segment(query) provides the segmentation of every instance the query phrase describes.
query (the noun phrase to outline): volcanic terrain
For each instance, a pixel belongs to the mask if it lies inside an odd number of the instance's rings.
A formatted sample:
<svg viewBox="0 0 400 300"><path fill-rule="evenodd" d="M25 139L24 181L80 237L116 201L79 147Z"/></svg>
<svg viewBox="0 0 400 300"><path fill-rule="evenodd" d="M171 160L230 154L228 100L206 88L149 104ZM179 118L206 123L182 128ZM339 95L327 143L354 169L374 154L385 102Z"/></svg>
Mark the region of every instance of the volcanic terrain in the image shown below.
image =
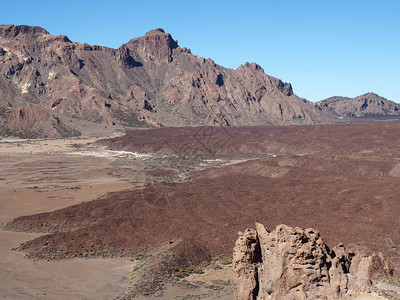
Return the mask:
<svg viewBox="0 0 400 300"><path fill-rule="evenodd" d="M132 39L117 49L72 42L68 37L51 35L44 28L27 26L0 25L0 122L2 135L17 135L25 137L60 137L91 133L101 130L113 130L129 127L224 125L309 124L333 121L335 117L328 111L321 111L313 104L295 95L290 84L265 74L263 69L255 63L246 63L234 70L217 65L212 60L193 55L189 49L180 47L170 34L161 29L152 30L141 37Z"/></svg>
<svg viewBox="0 0 400 300"><path fill-rule="evenodd" d="M152 30L141 37L132 39L117 49L73 42L66 36L53 36L41 27L0 25L0 136L1 169L0 186L0 219L2 223L0 255L0 294L7 298L96 298L134 297L149 294L170 298L177 295L207 299L231 299L232 251L238 232L259 222L270 228L283 224L291 227L314 228L325 238L327 249L343 242L352 249L370 254L378 250L400 267L400 117L398 104L372 93L353 98L333 97L314 104L295 95L291 85L269 75L257 63L245 63L234 70L222 67L211 60L194 55L161 29ZM178 287L190 288L184 293ZM21 252L30 260L22 259Z"/></svg>
<svg viewBox="0 0 400 300"><path fill-rule="evenodd" d="M340 242L368 252L382 251L398 265L400 261L399 251L400 239L400 208L398 179L400 175L400 121L359 124L322 125L271 127L217 127L169 128L131 131L125 136L97 142L114 149L162 156L164 163L155 164L147 174L162 175L161 182L152 181L148 187L120 192L109 193L94 200L51 212L17 218L7 224L7 229L48 233L19 246L29 258L60 259L76 257L131 256L167 249L163 260L165 264L159 274L175 274L180 268L199 264L219 255L230 256L238 231L253 226L254 222L261 222L272 228L282 223L293 226L318 228L330 247ZM216 162L221 166L203 168L200 164Z"/></svg>

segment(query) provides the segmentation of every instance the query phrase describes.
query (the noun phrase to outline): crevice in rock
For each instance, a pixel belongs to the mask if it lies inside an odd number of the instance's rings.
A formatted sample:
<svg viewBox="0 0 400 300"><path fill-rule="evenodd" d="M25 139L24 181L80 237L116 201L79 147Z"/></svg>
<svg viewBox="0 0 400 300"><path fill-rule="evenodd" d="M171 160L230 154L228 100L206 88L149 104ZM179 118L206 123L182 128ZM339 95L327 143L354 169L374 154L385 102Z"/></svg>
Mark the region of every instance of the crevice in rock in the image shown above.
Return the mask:
<svg viewBox="0 0 400 300"><path fill-rule="evenodd" d="M257 263L261 263L263 262L261 249L260 242L258 234L257 233L256 240L255 248L254 253L254 258L253 256L254 261L252 262Z"/></svg>
<svg viewBox="0 0 400 300"><path fill-rule="evenodd" d="M253 300L257 300L257 299L259 292L260 285L259 280L259 275L258 268L256 265L255 270L254 278L255 280L255 286L253 290Z"/></svg>

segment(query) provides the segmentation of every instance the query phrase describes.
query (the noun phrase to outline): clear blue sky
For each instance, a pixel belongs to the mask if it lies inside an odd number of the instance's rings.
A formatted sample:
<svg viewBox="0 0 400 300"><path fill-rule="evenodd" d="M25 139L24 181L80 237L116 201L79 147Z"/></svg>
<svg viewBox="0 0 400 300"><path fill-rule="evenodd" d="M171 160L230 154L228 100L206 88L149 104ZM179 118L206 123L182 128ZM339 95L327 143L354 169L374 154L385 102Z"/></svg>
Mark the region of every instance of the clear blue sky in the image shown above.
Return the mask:
<svg viewBox="0 0 400 300"><path fill-rule="evenodd" d="M329 0L221 1L155 1L151 0L135 1L116 0L112 1L74 1L30 1L26 0L2 1L0 24L19 24L36 25L46 28L52 35L64 34L74 41L107 46L116 48L134 37L141 36L151 29L160 27L177 39L180 46L190 48L194 54L213 59L217 63L226 67L235 68L247 61L251 62L255 61L263 67L266 73L292 83L295 94L312 101L317 101L336 95L353 97L368 92L375 92L389 99L400 103L400 0Z"/></svg>

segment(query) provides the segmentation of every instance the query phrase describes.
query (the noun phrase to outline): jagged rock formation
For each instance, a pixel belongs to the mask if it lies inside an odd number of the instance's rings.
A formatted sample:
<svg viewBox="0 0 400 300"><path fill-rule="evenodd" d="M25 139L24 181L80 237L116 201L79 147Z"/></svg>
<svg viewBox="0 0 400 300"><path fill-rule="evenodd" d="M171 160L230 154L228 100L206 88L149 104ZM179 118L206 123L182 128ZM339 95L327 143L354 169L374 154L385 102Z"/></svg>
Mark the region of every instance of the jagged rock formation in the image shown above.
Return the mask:
<svg viewBox="0 0 400 300"><path fill-rule="evenodd" d="M256 229L248 229L242 233L236 243L233 259L234 275L233 281L234 289L234 298L243 300L252 299L336 299L345 296L347 292L360 290L371 285L374 280L385 280L400 284L400 273L381 253L368 256L361 253L348 251L343 245L339 245L330 250L324 242L318 231L311 229L292 228L285 225L278 225L274 231L270 232L261 224L256 224Z"/></svg>
<svg viewBox="0 0 400 300"><path fill-rule="evenodd" d="M0 29L0 122L3 133L10 131L19 134L19 130L24 130L22 124L9 122L10 116L17 113L21 109L27 110L44 111L41 115L46 121L35 122L32 118L32 134L52 137L78 134L81 131L99 125L139 127L144 126L246 125L287 124L307 124L327 122L331 120L329 113L316 109L315 105L300 98L293 94L292 86L266 74L260 66L254 63L247 63L234 70L225 68L216 64L210 59L205 59L192 54L190 50L179 47L177 41L161 29L150 31L145 36L133 39L116 49L72 42L65 36L53 36L41 27L2 25ZM79 120L89 121L90 127L87 122L83 127Z"/></svg>
<svg viewBox="0 0 400 300"><path fill-rule="evenodd" d="M354 98L340 97L332 97L322 101L316 103L316 107L322 110L334 112L343 117L358 117L366 115L400 115L400 105L392 101L386 99L376 94L372 93L368 93Z"/></svg>

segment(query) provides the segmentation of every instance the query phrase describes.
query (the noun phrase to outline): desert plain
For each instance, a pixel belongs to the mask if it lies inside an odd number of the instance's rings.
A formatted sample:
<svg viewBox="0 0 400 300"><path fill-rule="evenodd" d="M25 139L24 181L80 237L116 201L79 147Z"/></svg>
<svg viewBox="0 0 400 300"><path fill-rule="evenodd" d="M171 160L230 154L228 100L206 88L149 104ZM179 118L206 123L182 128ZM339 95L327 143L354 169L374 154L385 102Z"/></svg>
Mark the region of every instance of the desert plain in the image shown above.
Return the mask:
<svg viewBox="0 0 400 300"><path fill-rule="evenodd" d="M381 251L399 267L400 263L400 121L368 120L341 124L262 127L194 127L135 130L104 138L38 139L23 139L3 138L0 142L0 221L4 226L0 233L0 294L3 299L105 299L137 297L141 298L190 299L232 299L230 283L231 269L229 264L238 231L253 227L256 221L272 228L280 224L318 229L330 247L340 243L368 252Z"/></svg>

